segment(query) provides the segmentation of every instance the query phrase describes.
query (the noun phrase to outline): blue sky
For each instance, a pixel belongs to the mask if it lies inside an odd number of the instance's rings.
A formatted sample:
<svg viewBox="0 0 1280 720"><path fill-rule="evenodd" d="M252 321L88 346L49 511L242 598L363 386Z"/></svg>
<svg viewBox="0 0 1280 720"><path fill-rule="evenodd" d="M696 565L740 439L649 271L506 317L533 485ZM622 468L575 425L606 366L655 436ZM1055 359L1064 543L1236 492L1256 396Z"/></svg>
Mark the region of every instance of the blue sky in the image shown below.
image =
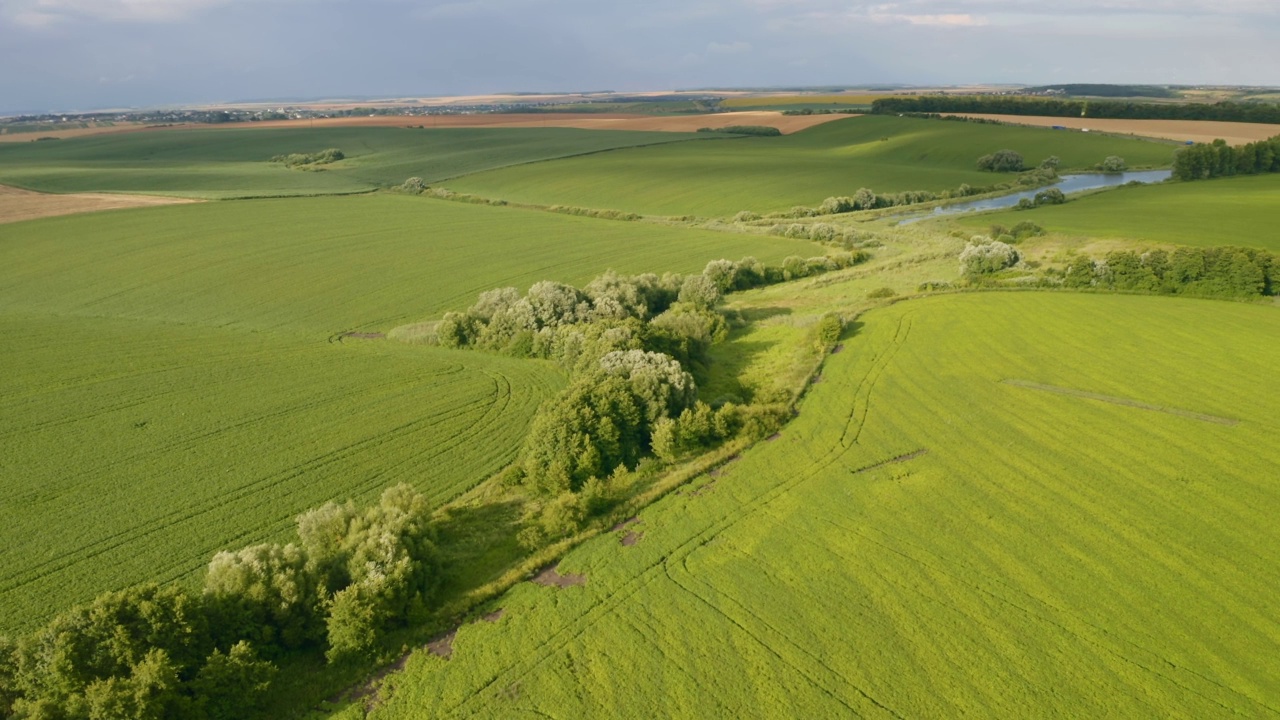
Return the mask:
<svg viewBox="0 0 1280 720"><path fill-rule="evenodd" d="M0 112L66 110L279 98L446 95L510 91L655 90L715 86L777 86L894 83L921 84L1095 82L1280 84L1280 0L903 0L896 2L813 0L654 0L620 3L577 0L0 0Z"/></svg>

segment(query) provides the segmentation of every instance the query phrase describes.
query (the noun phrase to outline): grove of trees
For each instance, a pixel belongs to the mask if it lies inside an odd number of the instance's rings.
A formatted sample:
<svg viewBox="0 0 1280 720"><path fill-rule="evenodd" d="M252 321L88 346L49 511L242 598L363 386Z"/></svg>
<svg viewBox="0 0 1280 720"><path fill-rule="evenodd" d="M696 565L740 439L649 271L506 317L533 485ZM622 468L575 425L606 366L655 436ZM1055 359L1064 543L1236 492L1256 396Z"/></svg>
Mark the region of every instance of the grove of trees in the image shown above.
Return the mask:
<svg viewBox="0 0 1280 720"><path fill-rule="evenodd" d="M1280 173L1280 135L1269 139L1234 147L1219 139L1210 144L1201 143L1181 148L1175 153L1173 165L1173 177L1182 180L1196 180L1245 174Z"/></svg>

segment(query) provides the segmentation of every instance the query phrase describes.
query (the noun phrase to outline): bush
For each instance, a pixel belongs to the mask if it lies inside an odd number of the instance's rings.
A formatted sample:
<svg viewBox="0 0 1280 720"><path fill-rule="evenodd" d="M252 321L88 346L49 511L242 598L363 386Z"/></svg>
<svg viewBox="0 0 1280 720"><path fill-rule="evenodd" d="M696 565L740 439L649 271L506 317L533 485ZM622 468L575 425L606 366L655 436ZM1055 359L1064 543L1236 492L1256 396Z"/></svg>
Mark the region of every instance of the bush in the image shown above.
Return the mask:
<svg viewBox="0 0 1280 720"><path fill-rule="evenodd" d="M1104 173L1119 173L1123 172L1127 169L1127 165L1124 159L1118 156L1108 156L1099 167Z"/></svg>
<svg viewBox="0 0 1280 720"><path fill-rule="evenodd" d="M1024 160L1022 155L1012 150L1004 149L988 155L983 156L977 161L977 165L980 170L999 172L1018 172L1024 170Z"/></svg>
<svg viewBox="0 0 1280 720"><path fill-rule="evenodd" d="M744 210L737 213L732 219L736 222L749 222L759 220L760 216L759 214L751 211Z"/></svg>
<svg viewBox="0 0 1280 720"><path fill-rule="evenodd" d="M888 287L882 287L871 291L867 293L867 298L872 299L881 299L894 297L897 295L896 291Z"/></svg>
<svg viewBox="0 0 1280 720"><path fill-rule="evenodd" d="M818 348L824 352L830 351L836 344L844 330L844 320L838 313L827 313L819 320L815 332L815 341Z"/></svg>
<svg viewBox="0 0 1280 720"><path fill-rule="evenodd" d="M1059 188L1047 188L1036 193L1034 203L1036 206L1047 205L1059 205L1065 203L1067 199L1064 193Z"/></svg>
<svg viewBox="0 0 1280 720"><path fill-rule="evenodd" d="M1019 261L1019 253L1011 245L978 235L971 240L960 254L961 272L971 278L994 273L1012 266Z"/></svg>

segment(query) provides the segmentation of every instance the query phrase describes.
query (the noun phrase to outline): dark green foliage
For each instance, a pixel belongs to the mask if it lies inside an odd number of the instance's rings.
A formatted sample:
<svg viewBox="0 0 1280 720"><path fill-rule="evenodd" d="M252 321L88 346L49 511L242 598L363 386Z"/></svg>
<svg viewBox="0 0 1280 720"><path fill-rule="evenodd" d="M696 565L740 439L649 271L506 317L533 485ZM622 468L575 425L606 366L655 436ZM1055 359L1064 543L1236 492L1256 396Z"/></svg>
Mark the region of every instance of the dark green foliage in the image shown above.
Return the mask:
<svg viewBox="0 0 1280 720"><path fill-rule="evenodd" d="M1127 165L1123 158L1114 155L1106 157L1099 167L1104 173L1122 173L1127 169Z"/></svg>
<svg viewBox="0 0 1280 720"><path fill-rule="evenodd" d="M275 666L257 657L251 645L241 640L225 653L215 648L191 684L199 715L211 720L236 720L250 716L258 701L268 688L276 672Z"/></svg>
<svg viewBox="0 0 1280 720"><path fill-rule="evenodd" d="M233 552L220 552L211 560L205 582L205 592L218 639L228 644L245 638L264 650L295 649L320 638L317 590L313 573L309 572L306 554L296 545L261 544Z"/></svg>
<svg viewBox="0 0 1280 720"><path fill-rule="evenodd" d="M602 377L597 375L584 377L545 405L536 417L527 437L522 458L527 483L538 491L551 495L579 490L589 478L608 474L619 465L634 466L647 443L644 431L644 411L625 381L617 377Z"/></svg>
<svg viewBox="0 0 1280 720"><path fill-rule="evenodd" d="M783 134L778 128L767 126L735 125L721 128L699 128L696 132L703 133L719 133L765 137L777 137Z"/></svg>
<svg viewBox="0 0 1280 720"><path fill-rule="evenodd" d="M1067 200L1065 195L1059 188L1047 188L1036 193L1034 200L1035 206L1048 205L1057 205L1064 204Z"/></svg>
<svg viewBox="0 0 1280 720"><path fill-rule="evenodd" d="M881 299L893 297L897 294L892 288L886 287L881 287L867 293L867 297L870 299Z"/></svg>
<svg viewBox="0 0 1280 720"><path fill-rule="evenodd" d="M271 161L276 163L280 163L290 168L314 166L329 164L344 159L345 155L340 149L331 148L317 153L298 153L274 156Z"/></svg>
<svg viewBox="0 0 1280 720"><path fill-rule="evenodd" d="M1024 169L1025 163L1022 155L1012 150L1004 149L977 159L977 165L980 170L999 172L1019 172Z"/></svg>
<svg viewBox="0 0 1280 720"><path fill-rule="evenodd" d="M831 350L839 340L844 328L844 320L838 313L827 313L819 320L815 332L816 343L819 349L825 352Z"/></svg>
<svg viewBox="0 0 1280 720"><path fill-rule="evenodd" d="M1216 140L1211 144L1199 143L1181 148L1174 154L1173 177L1182 180L1196 180L1243 174L1256 174L1280 172L1280 135L1268 139L1236 147L1232 147L1222 140Z"/></svg>
<svg viewBox="0 0 1280 720"><path fill-rule="evenodd" d="M1280 106L1252 103L1245 104L1228 102L1187 104L1047 99L1003 96L967 96L941 95L918 97L893 97L876 99L872 104L872 112L879 114L928 113L1000 114L1007 115L1144 119L1208 120L1267 123L1280 123Z"/></svg>
<svg viewBox="0 0 1280 720"><path fill-rule="evenodd" d="M1142 253L1127 250L1109 252L1101 263L1095 263L1086 256L1077 256L1068 264L1062 285L1073 288L1097 287L1116 290L1218 297L1246 298L1274 294L1277 289L1277 275L1280 271L1280 262L1275 255L1262 250L1223 247L1219 248L1179 248L1171 252L1158 250Z"/></svg>

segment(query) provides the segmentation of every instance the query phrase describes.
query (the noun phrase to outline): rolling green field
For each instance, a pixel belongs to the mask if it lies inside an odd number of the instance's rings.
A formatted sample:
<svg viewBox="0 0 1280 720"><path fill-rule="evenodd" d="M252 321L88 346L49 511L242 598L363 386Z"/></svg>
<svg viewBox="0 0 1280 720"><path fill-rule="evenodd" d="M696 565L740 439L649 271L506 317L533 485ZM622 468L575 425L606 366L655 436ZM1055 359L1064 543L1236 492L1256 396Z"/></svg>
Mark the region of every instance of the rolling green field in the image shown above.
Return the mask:
<svg viewBox="0 0 1280 720"><path fill-rule="evenodd" d="M1280 488L1274 470L1280 463L1280 385L1269 360L1280 350L1280 314L1265 306L1152 297L1004 293L948 296L903 303L865 315L778 439L755 446L724 472L641 512L639 543L623 547L620 532L600 536L565 557L560 570L586 575L585 586L560 589L524 583L494 603L502 617L461 626L448 661L419 651L390 683L372 717L915 717L1269 717L1280 713L1280 622L1271 608L1280 575Z"/></svg>
<svg viewBox="0 0 1280 720"><path fill-rule="evenodd" d="M1123 156L1131 166L1168 166L1174 147L1160 143L1040 129L880 116L864 116L833 121L795 134L774 138L742 138L717 143L686 143L623 150L474 174L448 182L449 189L517 202L611 208L658 215L728 216L742 210L775 211L798 205L814 206L830 195L851 195L862 186L881 192L954 189L965 183L979 187L1007 181L1009 177L976 170L977 157L1004 148L1015 149L1032 165L1051 155L1060 156L1063 168L1091 167L1110 155Z"/></svg>
<svg viewBox="0 0 1280 720"><path fill-rule="evenodd" d="M509 284L525 287L543 278L582 283L611 266L621 272L697 271L710 259L754 254L773 263L792 253L813 254L814 245L791 240L615 222L398 195L221 202L82 215L6 225L0 249L0 324L5 334L0 382L3 493L0 502L0 633L24 630L70 604L140 581L192 577L216 550L282 537L296 514L336 498L370 499L395 482L411 482L437 504L456 496L510 462L539 403L563 384L562 374L548 364L401 344L376 338L337 338L343 330L378 331L471 304L479 291Z"/></svg>
<svg viewBox="0 0 1280 720"><path fill-rule="evenodd" d="M431 182L484 170L623 147L674 142L695 138L689 133L605 131L552 128L509 129L350 127L313 129L220 129L168 130L100 135L51 142L0 144L0 183L46 192L111 191L208 198L356 193L398 184L415 175ZM328 148L341 149L348 158L316 170L295 170L269 161L275 155L319 152Z"/></svg>
<svg viewBox="0 0 1280 720"><path fill-rule="evenodd" d="M544 278L582 284L609 267L623 273L699 271L709 259L752 255L774 264L789 254L813 255L819 247L805 241L593 219L509 208L494 208L409 196L379 195L353 197L281 199L207 203L64 217L3 226L5 241L0 244L0 312L108 317L305 334L319 340L343 330L382 330L469 306L479 292L509 284L523 289Z"/></svg>
<svg viewBox="0 0 1280 720"><path fill-rule="evenodd" d="M1127 187L1081 198L1063 205L1038 208L1032 213L1011 211L966 218L962 224L975 228L997 223L1010 225L1029 218L1051 232L1103 238L1119 238L1205 247L1227 245L1259 248L1280 251L1280 234L1277 230L1277 210L1280 206L1280 175L1260 175L1140 187Z"/></svg>

